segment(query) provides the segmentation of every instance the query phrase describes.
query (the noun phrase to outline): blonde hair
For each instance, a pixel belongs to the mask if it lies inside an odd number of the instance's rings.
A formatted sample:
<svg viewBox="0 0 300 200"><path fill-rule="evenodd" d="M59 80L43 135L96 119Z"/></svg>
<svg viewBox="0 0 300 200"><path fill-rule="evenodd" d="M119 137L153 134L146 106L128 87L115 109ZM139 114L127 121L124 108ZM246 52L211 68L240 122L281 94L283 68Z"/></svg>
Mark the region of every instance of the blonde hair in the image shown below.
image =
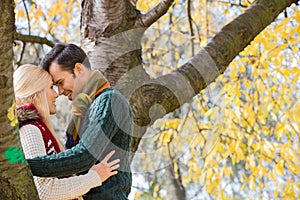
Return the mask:
<svg viewBox="0 0 300 200"><path fill-rule="evenodd" d="M33 103L39 112L43 120L52 133L56 139L62 152L65 149L61 143L54 131L50 118L50 113L46 95L46 90L45 90L49 83L52 79L49 73L40 67L30 64L26 64L21 66L14 71L13 78L13 84L16 102L17 107L28 104Z"/></svg>

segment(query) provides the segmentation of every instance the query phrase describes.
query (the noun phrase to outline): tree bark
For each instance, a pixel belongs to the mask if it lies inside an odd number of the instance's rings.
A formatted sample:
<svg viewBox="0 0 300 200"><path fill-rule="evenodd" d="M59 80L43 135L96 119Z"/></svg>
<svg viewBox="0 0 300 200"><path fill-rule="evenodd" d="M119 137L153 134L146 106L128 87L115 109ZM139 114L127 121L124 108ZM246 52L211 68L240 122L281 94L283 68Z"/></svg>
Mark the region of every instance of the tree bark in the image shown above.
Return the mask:
<svg viewBox="0 0 300 200"><path fill-rule="evenodd" d="M141 50L140 40L146 28L141 28L133 31L129 31L134 28L135 23L140 14L130 2L126 0L109 1L103 0L89 1L87 0L82 3L81 29L82 41L81 46L87 53L94 69L100 70L109 80L112 85L120 88L124 85L132 85L132 81L138 81L145 78L147 79L148 75L144 71L142 67ZM128 78L122 78L126 73L135 67L139 67L139 75L132 80Z"/></svg>
<svg viewBox="0 0 300 200"><path fill-rule="evenodd" d="M0 179L0 199L39 199L33 181L26 164L18 161L13 163L8 161L7 150L11 147L20 148L16 127L11 127L9 118L7 117L8 109L12 106L14 97L12 80L13 68L13 47L15 27L14 2L13 0L5 0L0 2L0 7L2 12L0 18L0 96L1 94L0 103L1 106L0 111L0 170L1 174Z"/></svg>

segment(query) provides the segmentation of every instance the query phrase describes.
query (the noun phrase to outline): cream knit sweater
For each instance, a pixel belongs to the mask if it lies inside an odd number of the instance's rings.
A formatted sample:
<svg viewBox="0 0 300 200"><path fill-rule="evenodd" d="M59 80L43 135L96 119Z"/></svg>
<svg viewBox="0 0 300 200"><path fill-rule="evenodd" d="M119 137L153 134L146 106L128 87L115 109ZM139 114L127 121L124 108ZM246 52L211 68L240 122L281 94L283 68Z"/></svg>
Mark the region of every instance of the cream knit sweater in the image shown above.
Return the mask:
<svg viewBox="0 0 300 200"><path fill-rule="evenodd" d="M86 193L92 188L99 186L102 184L101 180L96 171L90 169L88 173L84 175L70 177L68 178L55 178L57 177L50 178L38 177L34 176L34 182L41 200L65 200L77 198L82 200L81 196ZM36 157L46 155L46 151L44 145L44 143L40 129L33 125L24 125L19 129L20 139L21 143L26 160L27 159Z"/></svg>

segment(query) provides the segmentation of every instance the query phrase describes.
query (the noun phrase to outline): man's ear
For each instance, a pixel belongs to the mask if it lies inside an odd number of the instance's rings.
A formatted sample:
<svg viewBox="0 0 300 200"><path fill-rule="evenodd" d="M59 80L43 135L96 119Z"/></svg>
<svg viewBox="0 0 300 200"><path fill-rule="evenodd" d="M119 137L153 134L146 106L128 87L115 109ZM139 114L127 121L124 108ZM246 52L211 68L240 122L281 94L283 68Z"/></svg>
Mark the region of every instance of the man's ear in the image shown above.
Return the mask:
<svg viewBox="0 0 300 200"><path fill-rule="evenodd" d="M76 63L74 69L74 73L77 77L79 75L81 71L83 66L82 65L81 63Z"/></svg>

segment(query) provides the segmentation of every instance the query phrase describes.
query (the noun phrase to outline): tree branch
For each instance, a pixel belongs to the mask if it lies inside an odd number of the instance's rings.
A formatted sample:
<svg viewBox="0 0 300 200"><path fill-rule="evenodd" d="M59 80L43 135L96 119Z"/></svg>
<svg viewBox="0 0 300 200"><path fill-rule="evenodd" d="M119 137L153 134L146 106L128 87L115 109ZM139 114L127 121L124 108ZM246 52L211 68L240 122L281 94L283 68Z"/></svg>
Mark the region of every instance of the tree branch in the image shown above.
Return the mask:
<svg viewBox="0 0 300 200"><path fill-rule="evenodd" d="M173 4L174 0L163 0L157 5L145 14L140 17L136 24L137 27L148 27L152 25L155 22L162 16L166 13L172 4Z"/></svg>
<svg viewBox="0 0 300 200"><path fill-rule="evenodd" d="M25 0L22 1L24 6L27 18L28 28L28 34L31 35L31 31L30 20L28 10L26 5Z"/></svg>
<svg viewBox="0 0 300 200"><path fill-rule="evenodd" d="M191 0L188 0L187 3L187 12L189 25L191 38L191 45L192 55L193 57L195 53L194 46L194 37L193 26L192 22L191 9Z"/></svg>
<svg viewBox="0 0 300 200"><path fill-rule="evenodd" d="M243 5L241 1L239 3L235 3L224 1L218 1L221 3L225 4L229 4L231 7L234 6L246 8L249 7L247 5ZM250 3L249 1L248 3Z"/></svg>
<svg viewBox="0 0 300 200"><path fill-rule="evenodd" d="M22 48L20 55L20 57L18 61L17 60L16 65L18 65L19 66L23 58L23 57L25 50L26 42L22 42L22 44L23 44L21 48Z"/></svg>
<svg viewBox="0 0 300 200"><path fill-rule="evenodd" d="M249 7L246 11L224 27L219 33L214 36L208 45L186 63L176 70L171 73L153 80L148 81L134 91L129 100L134 117L135 124L141 126L149 126L159 118L175 110L185 103L190 101L190 99L204 89L220 75L225 71L231 61L265 28L274 21L279 14L293 3L297 3L299 0L275 0L271 1L267 0L260 0Z"/></svg>
<svg viewBox="0 0 300 200"><path fill-rule="evenodd" d="M45 44L51 47L54 47L54 43L46 38L37 36L27 35L22 34L18 33L15 33L14 38L16 40L21 40L19 41L34 43Z"/></svg>

